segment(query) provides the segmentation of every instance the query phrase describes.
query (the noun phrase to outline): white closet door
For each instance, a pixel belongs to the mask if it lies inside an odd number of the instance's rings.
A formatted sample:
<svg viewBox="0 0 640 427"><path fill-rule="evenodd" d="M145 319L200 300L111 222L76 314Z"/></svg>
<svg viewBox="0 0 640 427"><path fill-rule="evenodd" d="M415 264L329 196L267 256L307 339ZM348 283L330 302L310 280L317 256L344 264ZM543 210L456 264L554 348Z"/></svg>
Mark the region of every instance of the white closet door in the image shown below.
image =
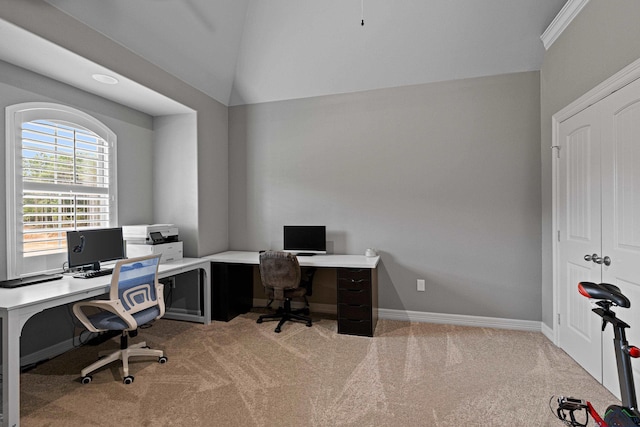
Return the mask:
<svg viewBox="0 0 640 427"><path fill-rule="evenodd" d="M602 148L602 255L610 257L610 266L603 265L603 281L617 285L631 301L631 309L620 308L613 310L632 327L626 331L630 343L640 346L640 79L632 83L601 101L603 113ZM619 389L615 358L612 342L613 336L612 329L609 325L603 339L603 384L619 397ZM640 362L636 360L633 364L636 384L640 384Z"/></svg>
<svg viewBox="0 0 640 427"><path fill-rule="evenodd" d="M592 106L560 124L560 158L558 171L559 185L558 190L559 256L558 264L559 272L559 346L572 357L592 375L600 381L602 377L602 350L600 318L591 312L591 306L587 299L578 293L577 284L581 281L599 282L601 278L601 269L599 264L586 260L584 256L601 255L601 218L600 214L601 200L600 139L601 127L596 106Z"/></svg>

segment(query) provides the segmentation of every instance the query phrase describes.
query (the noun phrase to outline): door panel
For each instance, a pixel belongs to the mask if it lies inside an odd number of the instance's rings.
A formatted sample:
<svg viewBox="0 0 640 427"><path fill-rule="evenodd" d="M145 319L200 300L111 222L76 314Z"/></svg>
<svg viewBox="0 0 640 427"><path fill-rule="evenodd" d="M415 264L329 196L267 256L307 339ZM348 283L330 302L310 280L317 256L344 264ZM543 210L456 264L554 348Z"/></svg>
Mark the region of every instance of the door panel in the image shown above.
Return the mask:
<svg viewBox="0 0 640 427"><path fill-rule="evenodd" d="M592 281L599 282L601 277L600 266L594 262L585 260L585 255L601 254L600 178L600 126L597 120L597 110L591 107L560 124L560 150L558 200L559 246L559 311L560 317L559 336L560 346L598 380L602 378L601 337L600 324L597 317L591 313L591 307L588 301L578 293L577 284L581 281Z"/></svg>
<svg viewBox="0 0 640 427"><path fill-rule="evenodd" d="M578 288L570 285L582 281L590 281L591 273L592 269L584 266L568 263L567 267L569 280L568 279L567 294L568 307L567 312L567 326L573 334L577 334L580 340L591 341L593 338L594 321L597 320L591 311L591 305L588 300L576 291ZM599 336L595 340L600 341Z"/></svg>
<svg viewBox="0 0 640 427"><path fill-rule="evenodd" d="M640 81L637 81L601 101L603 110L602 190L602 246L603 256L610 256L611 265L603 267L603 281L616 284L631 301L631 307L627 309L619 308L614 311L632 327L626 333L631 344L640 345ZM603 342L603 384L615 394L619 396L619 388L613 346L611 342L613 334L609 327ZM638 362L633 362L635 383L640 383L640 366Z"/></svg>

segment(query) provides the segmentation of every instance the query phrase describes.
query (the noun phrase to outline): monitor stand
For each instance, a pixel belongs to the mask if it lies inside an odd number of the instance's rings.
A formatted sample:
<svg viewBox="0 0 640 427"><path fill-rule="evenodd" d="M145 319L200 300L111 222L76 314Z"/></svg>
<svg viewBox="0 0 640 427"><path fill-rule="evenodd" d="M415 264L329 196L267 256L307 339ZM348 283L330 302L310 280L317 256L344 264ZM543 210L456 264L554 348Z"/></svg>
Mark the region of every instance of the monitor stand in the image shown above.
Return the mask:
<svg viewBox="0 0 640 427"><path fill-rule="evenodd" d="M315 253L301 252L300 253L296 253L296 256L312 256L316 255Z"/></svg>
<svg viewBox="0 0 640 427"><path fill-rule="evenodd" d="M97 262L90 265L86 265L82 267L81 266L81 271L98 271L101 269L100 262Z"/></svg>

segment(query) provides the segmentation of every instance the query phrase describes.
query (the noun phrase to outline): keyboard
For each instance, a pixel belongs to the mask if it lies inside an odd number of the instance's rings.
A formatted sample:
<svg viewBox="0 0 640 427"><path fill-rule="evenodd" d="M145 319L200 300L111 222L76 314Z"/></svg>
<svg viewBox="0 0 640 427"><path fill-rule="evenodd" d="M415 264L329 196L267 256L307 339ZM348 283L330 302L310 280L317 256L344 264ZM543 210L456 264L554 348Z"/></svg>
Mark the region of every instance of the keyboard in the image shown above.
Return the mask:
<svg viewBox="0 0 640 427"><path fill-rule="evenodd" d="M47 282L60 279L63 277L61 274L42 274L38 275L16 279L8 280L4 281L0 281L0 288L13 288L30 285Z"/></svg>
<svg viewBox="0 0 640 427"><path fill-rule="evenodd" d="M79 278L86 279L104 276L111 275L113 271L113 269L101 269L99 270L91 270L85 271L78 273L76 273L72 276L75 278Z"/></svg>

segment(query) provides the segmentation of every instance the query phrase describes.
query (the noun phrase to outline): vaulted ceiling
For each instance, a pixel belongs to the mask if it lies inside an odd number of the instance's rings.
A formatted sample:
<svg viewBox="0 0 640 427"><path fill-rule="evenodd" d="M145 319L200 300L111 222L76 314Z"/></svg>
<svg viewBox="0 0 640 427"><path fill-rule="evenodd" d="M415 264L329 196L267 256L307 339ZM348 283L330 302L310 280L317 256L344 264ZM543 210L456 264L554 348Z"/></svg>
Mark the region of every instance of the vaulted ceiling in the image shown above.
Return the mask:
<svg viewBox="0 0 640 427"><path fill-rule="evenodd" d="M540 37L567 0L131 0L45 0L50 4L79 20L226 105L236 105L325 95L540 69L544 49Z"/></svg>

